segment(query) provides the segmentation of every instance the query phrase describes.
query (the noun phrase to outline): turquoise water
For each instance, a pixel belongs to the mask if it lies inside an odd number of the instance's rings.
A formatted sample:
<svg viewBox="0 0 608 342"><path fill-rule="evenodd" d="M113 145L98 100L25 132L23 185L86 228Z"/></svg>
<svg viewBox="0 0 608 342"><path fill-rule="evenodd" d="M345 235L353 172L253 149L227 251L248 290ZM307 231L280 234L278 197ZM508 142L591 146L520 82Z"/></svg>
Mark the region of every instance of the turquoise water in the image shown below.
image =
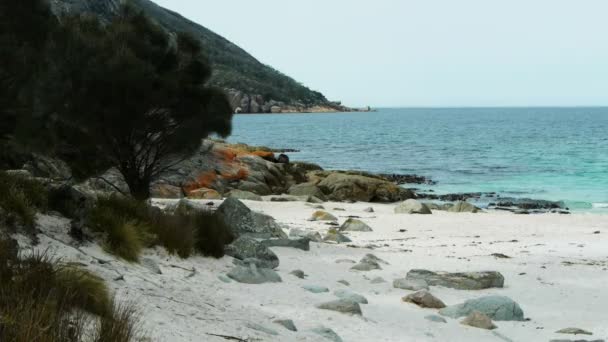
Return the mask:
<svg viewBox="0 0 608 342"><path fill-rule="evenodd" d="M377 112L365 113L260 115L236 115L234 121L234 129L230 141L274 147L300 149L300 153L289 153L291 159L315 162L327 169L349 169L388 173L410 173L429 177L439 183L431 188L438 193L469 192L496 192L504 196L565 201L572 209L608 211L608 108L443 108L439 109L381 109Z"/></svg>

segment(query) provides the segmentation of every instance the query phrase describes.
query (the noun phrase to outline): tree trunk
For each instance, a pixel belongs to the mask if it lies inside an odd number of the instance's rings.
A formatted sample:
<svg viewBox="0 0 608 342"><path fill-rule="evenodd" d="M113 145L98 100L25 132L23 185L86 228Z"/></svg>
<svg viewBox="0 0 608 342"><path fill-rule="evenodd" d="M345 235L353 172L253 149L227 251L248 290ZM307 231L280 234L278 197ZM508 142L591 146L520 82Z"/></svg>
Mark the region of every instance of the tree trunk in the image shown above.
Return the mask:
<svg viewBox="0 0 608 342"><path fill-rule="evenodd" d="M131 194L136 200L144 201L150 199L150 186L151 180L134 173L128 174L123 174L124 179L128 186Z"/></svg>

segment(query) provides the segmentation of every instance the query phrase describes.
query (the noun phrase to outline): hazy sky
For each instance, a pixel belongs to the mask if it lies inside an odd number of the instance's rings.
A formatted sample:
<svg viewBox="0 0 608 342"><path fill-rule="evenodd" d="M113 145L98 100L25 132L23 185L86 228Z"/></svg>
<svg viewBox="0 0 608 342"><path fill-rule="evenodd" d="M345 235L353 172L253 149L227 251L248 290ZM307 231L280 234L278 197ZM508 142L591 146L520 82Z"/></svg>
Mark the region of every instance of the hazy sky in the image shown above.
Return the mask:
<svg viewBox="0 0 608 342"><path fill-rule="evenodd" d="M608 0L212 0L154 0L159 4L177 12L225 37L246 50L263 63L268 64L333 100L342 100L346 105L401 106L608 105Z"/></svg>

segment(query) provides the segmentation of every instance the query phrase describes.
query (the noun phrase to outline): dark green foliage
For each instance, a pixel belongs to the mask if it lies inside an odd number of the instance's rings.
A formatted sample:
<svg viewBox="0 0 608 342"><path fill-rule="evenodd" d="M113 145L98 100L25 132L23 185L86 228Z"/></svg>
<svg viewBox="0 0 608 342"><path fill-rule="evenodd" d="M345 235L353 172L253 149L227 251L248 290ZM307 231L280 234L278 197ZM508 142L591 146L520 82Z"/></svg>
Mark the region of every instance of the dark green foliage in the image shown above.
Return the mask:
<svg viewBox="0 0 608 342"><path fill-rule="evenodd" d="M9 241L0 239L0 273L2 277L0 283L0 341L21 342L73 342L82 341L86 329L95 328L96 342L111 341L100 336L113 336L115 341L134 341L137 336L138 315L131 305L116 304L110 297L107 289L102 279L83 269L60 265L56 260L52 260L44 254L37 254L21 259L15 254L3 252L2 248L10 245ZM100 315L96 317L89 314ZM117 330L117 326L123 327Z"/></svg>
<svg viewBox="0 0 608 342"><path fill-rule="evenodd" d="M235 239L230 230L220 218L216 214L202 213L198 213L196 218L197 224L196 249L203 255L219 258L224 256L224 246L232 242Z"/></svg>
<svg viewBox="0 0 608 342"><path fill-rule="evenodd" d="M33 229L35 222L35 215L38 210L45 210L48 205L48 191L44 186L35 180L19 175L12 175L5 172L0 172L0 207L5 213L8 225L14 227L17 225L22 225L29 229Z"/></svg>
<svg viewBox="0 0 608 342"><path fill-rule="evenodd" d="M157 236L157 244L162 245L171 254L176 254L182 258L187 258L192 255L194 249L196 230L196 220L190 215L171 214L163 213L158 213L152 220L152 232Z"/></svg>
<svg viewBox="0 0 608 342"><path fill-rule="evenodd" d="M138 261L142 249L149 234L149 227L145 204L141 202L118 196L113 196L106 198L100 198L96 206L89 215L88 224L93 230L104 234L104 247L109 252L123 258L128 261Z"/></svg>
<svg viewBox="0 0 608 342"><path fill-rule="evenodd" d="M110 315L100 317L94 338L94 342L128 342L136 340L137 337L141 335L141 331L139 325L141 317L134 304L132 303L120 303L113 301L111 304L111 310L112 314Z"/></svg>
<svg viewBox="0 0 608 342"><path fill-rule="evenodd" d="M193 153L199 147L201 139L212 133L228 135L231 129L231 109L223 93L205 85L211 75L209 64L201 55L201 48L196 40L184 34L180 34L173 38L142 14L127 5L108 25L102 26L95 19L69 18L64 19L64 29L54 36L55 47L51 52L64 62L52 77L53 87L57 79L64 80L58 99L49 102L63 102L63 107L54 124L61 132L65 146L57 152L76 169L76 174L87 175L96 171L101 172L109 165L115 166L122 174L133 196L141 200L149 198L149 183L170 166ZM90 162L94 155L98 166Z"/></svg>
<svg viewBox="0 0 608 342"><path fill-rule="evenodd" d="M174 212L164 212L157 208L151 207L144 202L127 197L113 196L105 198L100 198L96 206L89 215L88 224L93 230L105 234L104 246L109 252L130 261L137 261L143 247L162 246L171 254L176 254L183 258L189 257L196 251L204 255L218 258L224 256L224 246L233 240L230 230L213 214L196 210L185 210L183 206L179 206Z"/></svg>

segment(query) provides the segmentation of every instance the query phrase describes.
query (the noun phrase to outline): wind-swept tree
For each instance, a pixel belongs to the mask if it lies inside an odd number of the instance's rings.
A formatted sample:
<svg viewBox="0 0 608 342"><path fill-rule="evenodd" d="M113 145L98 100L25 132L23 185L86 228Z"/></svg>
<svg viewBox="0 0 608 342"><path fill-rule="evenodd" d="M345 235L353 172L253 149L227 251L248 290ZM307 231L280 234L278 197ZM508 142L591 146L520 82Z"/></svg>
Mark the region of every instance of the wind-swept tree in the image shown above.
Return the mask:
<svg viewBox="0 0 608 342"><path fill-rule="evenodd" d="M103 25L95 19L79 17L62 19L62 28L53 35L53 44L50 54L52 60L62 61L49 72L45 100L53 110L48 119L52 122L60 156L72 166L75 175L85 177L105 171L110 166L116 167L123 176L133 196L138 199L148 199L151 182L166 169L191 155L200 145L201 139L214 132L225 137L231 130L232 110L223 92L205 85L211 76L211 68L203 55L201 46L197 40L186 34L170 34L132 7L126 5L110 23Z"/></svg>

